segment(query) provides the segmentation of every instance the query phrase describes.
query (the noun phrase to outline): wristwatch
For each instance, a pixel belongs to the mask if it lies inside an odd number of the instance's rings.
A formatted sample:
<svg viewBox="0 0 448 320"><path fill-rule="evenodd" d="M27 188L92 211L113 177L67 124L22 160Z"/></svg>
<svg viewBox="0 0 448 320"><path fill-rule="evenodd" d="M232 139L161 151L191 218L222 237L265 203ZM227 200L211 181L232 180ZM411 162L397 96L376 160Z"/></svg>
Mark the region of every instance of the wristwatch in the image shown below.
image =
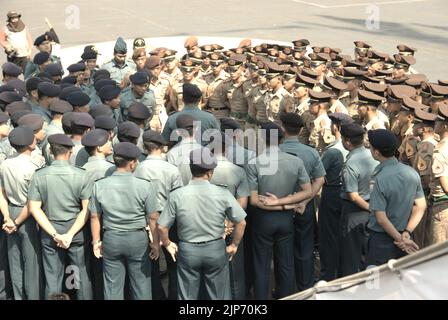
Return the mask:
<svg viewBox="0 0 448 320"><path fill-rule="evenodd" d="M100 239L99 239L95 241L92 241L92 245L96 245L102 242L101 241Z"/></svg>

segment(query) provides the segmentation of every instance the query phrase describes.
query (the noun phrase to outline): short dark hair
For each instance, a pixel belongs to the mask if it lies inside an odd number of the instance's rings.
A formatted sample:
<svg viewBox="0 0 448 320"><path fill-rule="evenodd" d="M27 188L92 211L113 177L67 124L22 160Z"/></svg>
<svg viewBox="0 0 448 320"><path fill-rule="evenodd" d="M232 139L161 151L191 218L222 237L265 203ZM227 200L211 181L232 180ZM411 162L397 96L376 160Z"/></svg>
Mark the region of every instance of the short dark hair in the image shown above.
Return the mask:
<svg viewBox="0 0 448 320"><path fill-rule="evenodd" d="M380 149L374 148L379 151L382 156L386 158L389 158L394 156L397 149L397 147L392 147L394 148L386 148Z"/></svg>
<svg viewBox="0 0 448 320"><path fill-rule="evenodd" d="M10 142L11 147L15 149L18 153L21 153L25 151L28 147L29 146L21 146L15 145L11 143Z"/></svg>
<svg viewBox="0 0 448 320"><path fill-rule="evenodd" d="M163 145L153 142L144 142L144 146L148 153L152 153L155 149L156 150L163 148Z"/></svg>
<svg viewBox="0 0 448 320"><path fill-rule="evenodd" d="M90 156L94 156L96 151L96 148L98 147L94 146L86 146L84 147L86 151L89 155Z"/></svg>
<svg viewBox="0 0 448 320"><path fill-rule="evenodd" d="M193 96L187 95L183 95L183 97L182 97L185 104L196 104L200 102L202 98L202 96L198 98L197 98Z"/></svg>
<svg viewBox="0 0 448 320"><path fill-rule="evenodd" d="M190 164L190 170L192 174L193 177L200 177L204 176L207 172L211 170L212 169L205 169L195 164L191 163Z"/></svg>
<svg viewBox="0 0 448 320"><path fill-rule="evenodd" d="M128 158L120 156L114 155L113 157L115 165L118 168L122 168L127 166L131 161L136 160L134 159Z"/></svg>
<svg viewBox="0 0 448 320"><path fill-rule="evenodd" d="M296 136L294 135L298 135L300 132L302 127L292 127L283 125L284 130L286 134Z"/></svg>
<svg viewBox="0 0 448 320"><path fill-rule="evenodd" d="M77 126L73 124L72 123L71 130L71 134L80 135L82 135L90 129L89 127L81 126Z"/></svg>
<svg viewBox="0 0 448 320"><path fill-rule="evenodd" d="M67 153L72 150L72 147L65 146L57 144L50 144L50 150L53 155L55 158L61 155L63 155Z"/></svg>
<svg viewBox="0 0 448 320"><path fill-rule="evenodd" d="M362 136L358 136L349 138L344 138L347 140L354 146L356 147L362 145L364 142L364 135L360 135Z"/></svg>

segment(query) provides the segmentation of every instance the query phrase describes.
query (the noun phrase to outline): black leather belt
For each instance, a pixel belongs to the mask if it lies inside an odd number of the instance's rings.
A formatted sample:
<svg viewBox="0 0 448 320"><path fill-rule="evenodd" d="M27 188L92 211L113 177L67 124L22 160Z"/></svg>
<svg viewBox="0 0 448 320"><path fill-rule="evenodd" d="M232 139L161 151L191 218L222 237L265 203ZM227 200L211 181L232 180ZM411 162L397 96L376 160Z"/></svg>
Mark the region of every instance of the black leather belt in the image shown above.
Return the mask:
<svg viewBox="0 0 448 320"><path fill-rule="evenodd" d="M179 241L184 242L190 244L196 244L194 245L201 244L205 244L220 240L223 240L223 238L221 237L213 240L212 240L200 242L190 242L181 240Z"/></svg>

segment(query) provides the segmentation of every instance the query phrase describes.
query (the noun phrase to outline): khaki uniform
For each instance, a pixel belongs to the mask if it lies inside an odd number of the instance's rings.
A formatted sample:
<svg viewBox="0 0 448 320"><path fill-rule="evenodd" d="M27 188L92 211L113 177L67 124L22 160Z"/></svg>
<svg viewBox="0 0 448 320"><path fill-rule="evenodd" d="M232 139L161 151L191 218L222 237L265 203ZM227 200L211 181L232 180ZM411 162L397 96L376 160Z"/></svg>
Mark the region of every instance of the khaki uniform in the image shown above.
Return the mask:
<svg viewBox="0 0 448 320"><path fill-rule="evenodd" d="M174 83L173 90L176 97L177 103L177 110L179 111L183 110L184 106L183 97L183 84L184 84L183 80L179 82ZM206 103L205 99L207 91L207 83L203 80L200 79L196 77L191 82L191 84L197 85L202 92L203 97L201 102L200 105L201 110Z"/></svg>
<svg viewBox="0 0 448 320"><path fill-rule="evenodd" d="M432 163L432 158L434 150L438 142L433 138L435 137L431 137L422 141L417 144L417 149L413 166L414 168L419 174L421 181L423 190L425 194L426 198L429 198L430 188L430 182ZM425 213L416 229L414 231L414 239L421 249L429 244L430 238L430 227L431 219L428 219L430 210L426 210Z"/></svg>
<svg viewBox="0 0 448 320"><path fill-rule="evenodd" d="M259 125L268 121L267 108L267 106L265 102L266 96L269 94L268 89L264 89L259 85L255 86L250 92L248 98L248 102L250 99L250 102L255 110L255 118L258 125Z"/></svg>
<svg viewBox="0 0 448 320"><path fill-rule="evenodd" d="M446 139L439 142L435 148L432 159L433 160L431 178L431 194L433 202L431 220L431 233L430 244L440 243L448 240L448 196L443 189L440 182L440 177L447 176L448 174L448 142Z"/></svg>
<svg viewBox="0 0 448 320"><path fill-rule="evenodd" d="M305 112L309 110L309 98L306 99L306 100L300 103L297 101L295 101L295 108L294 108L296 113L300 116L302 116Z"/></svg>
<svg viewBox="0 0 448 320"><path fill-rule="evenodd" d="M219 119L221 118L228 117L230 111L228 106L224 103L225 99L223 97L223 92L219 90L216 90L222 83L228 79L228 74L222 70L221 72L216 78L213 74L209 74L204 77L204 81L208 84L206 96L207 102L207 106L215 117L215 118Z"/></svg>
<svg viewBox="0 0 448 320"><path fill-rule="evenodd" d="M318 152L322 153L327 145L333 142L335 138L331 133L331 121L326 113L317 117L314 121L314 125L309 138L310 145L315 147Z"/></svg>
<svg viewBox="0 0 448 320"><path fill-rule="evenodd" d="M402 138L400 146L398 149L399 155L399 160L404 163L412 166L414 162L417 149L417 144L419 141L417 137L413 136L413 125L411 125L401 136Z"/></svg>
<svg viewBox="0 0 448 320"><path fill-rule="evenodd" d="M220 98L220 104L221 108L227 107L230 111L230 117L234 118L240 125L243 129L245 127L246 119L248 112L248 104L246 96L245 97L243 82L239 85L235 85L231 79L223 81L215 90L215 94Z"/></svg>
<svg viewBox="0 0 448 320"><path fill-rule="evenodd" d="M183 75L180 69L178 68L177 68L172 72L174 73L169 73L165 71L164 71L160 74L160 78L169 80L172 87L173 86L178 82L182 82L183 78Z"/></svg>
<svg viewBox="0 0 448 320"><path fill-rule="evenodd" d="M167 99L168 91L171 85L168 79L159 77L155 82L151 82L149 88L153 91L155 98L156 103L153 109L153 116L150 122L151 129L160 132L162 128L162 124L160 120L160 113L166 112L165 106Z"/></svg>
<svg viewBox="0 0 448 320"><path fill-rule="evenodd" d="M314 127L314 120L316 119L315 115L313 115L307 110L301 115L304 125L302 129L299 134L299 141L304 144L309 145L310 143L310 135Z"/></svg>
<svg viewBox="0 0 448 320"><path fill-rule="evenodd" d="M279 125L280 125L279 115L284 112L289 112L293 111L293 98L287 90L282 87L275 93L270 93L267 97L266 105L267 103L267 110L269 119Z"/></svg>

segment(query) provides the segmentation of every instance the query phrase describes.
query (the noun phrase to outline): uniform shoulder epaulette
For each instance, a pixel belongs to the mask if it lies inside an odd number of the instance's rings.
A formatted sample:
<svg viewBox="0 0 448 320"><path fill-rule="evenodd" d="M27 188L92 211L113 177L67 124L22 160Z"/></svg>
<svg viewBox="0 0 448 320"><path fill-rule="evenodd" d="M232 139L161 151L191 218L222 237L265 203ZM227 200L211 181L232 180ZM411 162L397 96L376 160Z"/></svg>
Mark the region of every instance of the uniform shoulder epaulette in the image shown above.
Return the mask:
<svg viewBox="0 0 448 320"><path fill-rule="evenodd" d="M209 113L213 115L212 111L207 109L205 109L201 110Z"/></svg>
<svg viewBox="0 0 448 320"><path fill-rule="evenodd" d="M151 183L152 181L149 179L143 177L139 177L135 176L137 178Z"/></svg>
<svg viewBox="0 0 448 320"><path fill-rule="evenodd" d="M183 187L181 186L177 186L179 187L176 187L170 190L170 192L172 192L181 188Z"/></svg>
<svg viewBox="0 0 448 320"><path fill-rule="evenodd" d="M82 167L78 166L75 165L74 167L83 171L86 171L86 169Z"/></svg>
<svg viewBox="0 0 448 320"><path fill-rule="evenodd" d="M295 157L298 157L297 154L296 154L289 152L284 152Z"/></svg>
<svg viewBox="0 0 448 320"><path fill-rule="evenodd" d="M178 112L179 111L173 111L169 113L168 116L170 116Z"/></svg>
<svg viewBox="0 0 448 320"><path fill-rule="evenodd" d="M34 171L37 172L48 167L49 166L44 166L39 168L38 168Z"/></svg>
<svg viewBox="0 0 448 320"><path fill-rule="evenodd" d="M228 189L228 185L222 184L214 184L217 186Z"/></svg>
<svg viewBox="0 0 448 320"><path fill-rule="evenodd" d="M105 177L101 177L95 180L94 181L94 182L98 182L99 181L107 178L111 176L103 176Z"/></svg>

